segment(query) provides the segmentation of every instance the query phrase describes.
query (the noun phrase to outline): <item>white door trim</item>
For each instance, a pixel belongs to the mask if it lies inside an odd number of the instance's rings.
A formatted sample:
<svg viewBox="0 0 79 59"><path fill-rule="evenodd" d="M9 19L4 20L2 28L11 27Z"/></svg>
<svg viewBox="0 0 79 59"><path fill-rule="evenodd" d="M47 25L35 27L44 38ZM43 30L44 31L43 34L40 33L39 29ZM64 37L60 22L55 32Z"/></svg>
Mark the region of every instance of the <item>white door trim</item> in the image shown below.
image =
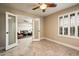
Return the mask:
<svg viewBox="0 0 79 59"><path fill-rule="evenodd" d="M7 50L13 47L17 46L18 42L17 44L17 16L9 12L4 13L6 14L6 43L5 41L6 45L5 50ZM16 43L9 45L8 44L8 33L7 35L8 29L8 15L12 15L16 17Z"/></svg>
<svg viewBox="0 0 79 59"><path fill-rule="evenodd" d="M35 18L32 20L32 23L33 23L32 29L33 28L33 41L40 41L40 18ZM37 39L34 38L35 35L34 34L35 31L34 31L34 26L35 24L34 23L35 20L38 20L39 21L39 38ZM39 20L38 19L39 19Z"/></svg>

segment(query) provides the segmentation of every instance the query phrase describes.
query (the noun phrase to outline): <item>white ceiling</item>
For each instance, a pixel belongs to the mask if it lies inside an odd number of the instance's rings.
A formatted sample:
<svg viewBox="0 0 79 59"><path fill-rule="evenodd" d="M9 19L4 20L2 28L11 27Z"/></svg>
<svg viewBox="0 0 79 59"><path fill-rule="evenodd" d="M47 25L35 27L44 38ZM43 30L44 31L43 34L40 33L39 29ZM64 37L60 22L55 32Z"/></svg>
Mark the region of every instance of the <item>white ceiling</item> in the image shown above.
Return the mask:
<svg viewBox="0 0 79 59"><path fill-rule="evenodd" d="M42 16L46 16L61 10L75 5L78 3L56 3L57 5L57 7L53 8L47 8L46 12L45 13L41 12L43 11L39 9L35 10L33 10L31 9L37 5L38 4L32 3L5 3L7 4L3 4L3 5L13 8L21 10L25 12L28 12L35 15Z"/></svg>

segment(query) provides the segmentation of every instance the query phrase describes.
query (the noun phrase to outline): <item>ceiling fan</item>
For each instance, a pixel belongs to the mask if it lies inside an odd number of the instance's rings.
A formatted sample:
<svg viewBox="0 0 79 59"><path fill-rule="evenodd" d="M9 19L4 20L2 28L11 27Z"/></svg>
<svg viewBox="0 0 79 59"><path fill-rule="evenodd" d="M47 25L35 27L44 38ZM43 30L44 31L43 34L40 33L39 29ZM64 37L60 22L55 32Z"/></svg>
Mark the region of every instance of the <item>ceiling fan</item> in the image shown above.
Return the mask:
<svg viewBox="0 0 79 59"><path fill-rule="evenodd" d="M54 3L38 3L38 6L35 7L31 10L35 10L40 8L42 11L43 12L45 12L48 7L54 7L58 6Z"/></svg>

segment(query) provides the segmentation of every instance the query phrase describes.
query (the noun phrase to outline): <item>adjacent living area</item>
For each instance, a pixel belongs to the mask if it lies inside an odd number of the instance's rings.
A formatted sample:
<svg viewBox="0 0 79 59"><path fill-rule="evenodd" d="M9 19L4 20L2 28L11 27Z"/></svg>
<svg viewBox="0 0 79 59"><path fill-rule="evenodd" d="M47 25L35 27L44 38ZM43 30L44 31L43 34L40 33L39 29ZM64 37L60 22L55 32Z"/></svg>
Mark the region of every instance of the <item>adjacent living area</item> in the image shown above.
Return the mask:
<svg viewBox="0 0 79 59"><path fill-rule="evenodd" d="M0 3L0 56L79 56L79 4L77 3Z"/></svg>

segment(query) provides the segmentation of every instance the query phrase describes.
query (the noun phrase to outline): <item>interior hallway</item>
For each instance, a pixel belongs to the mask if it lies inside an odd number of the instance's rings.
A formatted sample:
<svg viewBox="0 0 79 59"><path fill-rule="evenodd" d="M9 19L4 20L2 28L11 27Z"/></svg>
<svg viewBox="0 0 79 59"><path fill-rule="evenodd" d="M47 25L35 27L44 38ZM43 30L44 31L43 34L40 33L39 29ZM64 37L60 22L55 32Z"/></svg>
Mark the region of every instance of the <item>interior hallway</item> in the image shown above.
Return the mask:
<svg viewBox="0 0 79 59"><path fill-rule="evenodd" d="M18 46L7 51L0 51L0 55L3 56L79 56L79 51L77 51L73 49L60 45L56 43L45 40L41 40L40 42L33 42L32 44L31 38L26 38L24 39L20 39L19 41L19 45Z"/></svg>

